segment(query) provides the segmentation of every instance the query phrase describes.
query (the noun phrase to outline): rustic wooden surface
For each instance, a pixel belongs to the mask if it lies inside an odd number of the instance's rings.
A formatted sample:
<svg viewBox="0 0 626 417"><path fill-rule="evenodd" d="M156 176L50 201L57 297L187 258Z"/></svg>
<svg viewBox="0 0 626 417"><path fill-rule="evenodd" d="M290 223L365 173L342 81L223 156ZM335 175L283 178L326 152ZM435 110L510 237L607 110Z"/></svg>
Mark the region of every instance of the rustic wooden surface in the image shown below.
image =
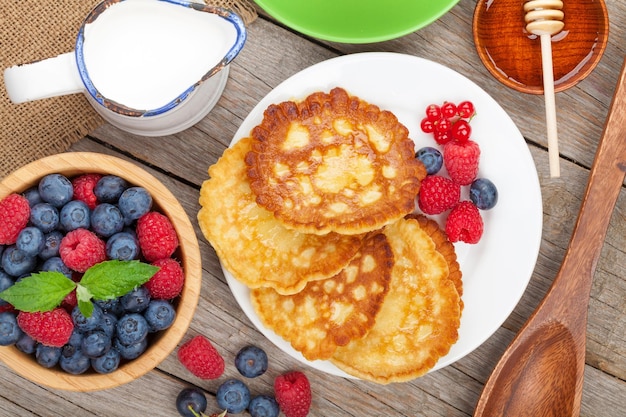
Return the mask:
<svg viewBox="0 0 626 417"><path fill-rule="evenodd" d="M184 132L164 138L146 138L124 133L106 124L72 147L72 151L94 151L123 157L143 166L165 183L180 201L194 223L202 252L203 282L200 304L186 338L201 333L212 339L228 363L226 375L218 381L203 381L191 376L171 354L158 368L132 383L110 390L91 393L74 393L44 388L22 378L0 363L0 415L45 416L175 416L175 396L184 386L195 385L207 391L210 410L218 410L213 397L220 382L237 374L232 362L238 349L249 343L257 344L268 352L272 366L265 375L249 382L253 393L271 393L273 377L289 369L304 369L311 382L314 400L309 416L471 416L485 381L504 349L540 301L557 272L570 238L595 152L625 53L626 3L621 0L606 0L610 21L609 44L599 65L587 79L556 97L561 157L561 178L549 179L546 142L543 97L524 94L508 89L491 77L480 61L473 45L471 22L476 0L461 0L450 12L429 26L402 38L374 44L352 45L330 43L308 38L286 28L263 14L249 28L248 43L232 65L228 85L216 108L200 123ZM335 56L363 51L392 51L423 57L443 64L470 78L495 98L514 120L527 142L539 172L544 212L543 237L537 264L528 288L517 307L499 330L475 351L452 365L407 383L384 386L331 376L306 367L277 349L254 328L238 306L225 281L215 254L195 223L200 185L207 177L207 168L217 160L248 113L268 92L286 78L311 65ZM587 359L581 415L591 417L625 416L626 407L626 193L622 187L597 268L591 293L587 342Z"/></svg>

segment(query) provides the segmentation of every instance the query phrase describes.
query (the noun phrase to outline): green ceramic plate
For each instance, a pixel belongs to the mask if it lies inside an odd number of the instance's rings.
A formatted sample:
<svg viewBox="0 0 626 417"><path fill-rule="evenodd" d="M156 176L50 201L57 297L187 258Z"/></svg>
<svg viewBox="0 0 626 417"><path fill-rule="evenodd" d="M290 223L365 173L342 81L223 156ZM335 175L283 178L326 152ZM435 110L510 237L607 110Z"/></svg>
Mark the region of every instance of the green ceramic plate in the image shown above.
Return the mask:
<svg viewBox="0 0 626 417"><path fill-rule="evenodd" d="M331 41L347 43L367 43L383 41L396 38L417 30L433 22L452 8L460 0L255 0L268 14L293 29L310 36Z"/></svg>

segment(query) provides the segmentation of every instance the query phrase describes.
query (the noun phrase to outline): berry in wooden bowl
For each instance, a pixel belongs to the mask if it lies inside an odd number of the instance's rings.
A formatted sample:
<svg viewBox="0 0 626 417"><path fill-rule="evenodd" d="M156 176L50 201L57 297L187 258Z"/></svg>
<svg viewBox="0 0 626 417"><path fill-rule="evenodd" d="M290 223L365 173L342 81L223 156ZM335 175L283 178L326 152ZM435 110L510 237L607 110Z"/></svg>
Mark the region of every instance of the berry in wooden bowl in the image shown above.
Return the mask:
<svg viewBox="0 0 626 417"><path fill-rule="evenodd" d="M138 166L118 158L97 153L77 152L59 154L38 160L15 171L0 182L0 342L0 359L17 373L33 382L54 388L82 392L112 388L129 382L152 370L174 350L188 328L198 303L201 285L201 263L198 243L193 226L179 202L161 182Z"/></svg>

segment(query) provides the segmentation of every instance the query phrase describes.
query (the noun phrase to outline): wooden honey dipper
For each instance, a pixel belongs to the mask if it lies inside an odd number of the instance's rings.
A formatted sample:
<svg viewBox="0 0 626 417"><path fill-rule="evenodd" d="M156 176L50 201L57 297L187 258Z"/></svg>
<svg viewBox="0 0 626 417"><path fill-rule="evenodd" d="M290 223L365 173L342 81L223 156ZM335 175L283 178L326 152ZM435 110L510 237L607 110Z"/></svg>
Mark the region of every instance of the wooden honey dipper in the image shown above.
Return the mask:
<svg viewBox="0 0 626 417"><path fill-rule="evenodd" d="M544 93L546 113L548 144L548 151L551 177L560 177L560 172L556 115L551 43L551 35L558 33L564 26L562 20L565 14L562 12L563 2L560 0L531 0L524 3L525 19L527 31L540 37L541 44Z"/></svg>

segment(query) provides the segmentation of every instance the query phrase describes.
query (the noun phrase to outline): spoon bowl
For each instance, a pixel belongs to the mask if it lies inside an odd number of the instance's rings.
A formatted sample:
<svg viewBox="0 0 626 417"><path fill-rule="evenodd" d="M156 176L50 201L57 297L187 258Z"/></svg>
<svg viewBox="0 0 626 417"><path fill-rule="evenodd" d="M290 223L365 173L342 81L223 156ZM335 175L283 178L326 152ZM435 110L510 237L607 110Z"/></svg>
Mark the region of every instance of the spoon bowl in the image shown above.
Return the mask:
<svg viewBox="0 0 626 417"><path fill-rule="evenodd" d="M544 299L504 353L488 380L479 399L474 417L522 416L545 416L574 417L580 415L585 358L587 315L592 280L611 216L626 174L626 134L623 129L626 119L626 64L625 60L602 136L599 143L580 211L570 242L560 269Z"/></svg>
<svg viewBox="0 0 626 417"><path fill-rule="evenodd" d="M521 0L479 0L475 9L473 19L473 36L476 49L481 60L490 73L503 84L520 92L534 94L543 94L542 63L541 46L537 35L531 34L525 27L525 13ZM555 92L563 91L575 85L589 75L599 62L607 45L609 28L608 13L604 0L568 0L563 2L564 24L563 30L552 36L552 50Z"/></svg>

